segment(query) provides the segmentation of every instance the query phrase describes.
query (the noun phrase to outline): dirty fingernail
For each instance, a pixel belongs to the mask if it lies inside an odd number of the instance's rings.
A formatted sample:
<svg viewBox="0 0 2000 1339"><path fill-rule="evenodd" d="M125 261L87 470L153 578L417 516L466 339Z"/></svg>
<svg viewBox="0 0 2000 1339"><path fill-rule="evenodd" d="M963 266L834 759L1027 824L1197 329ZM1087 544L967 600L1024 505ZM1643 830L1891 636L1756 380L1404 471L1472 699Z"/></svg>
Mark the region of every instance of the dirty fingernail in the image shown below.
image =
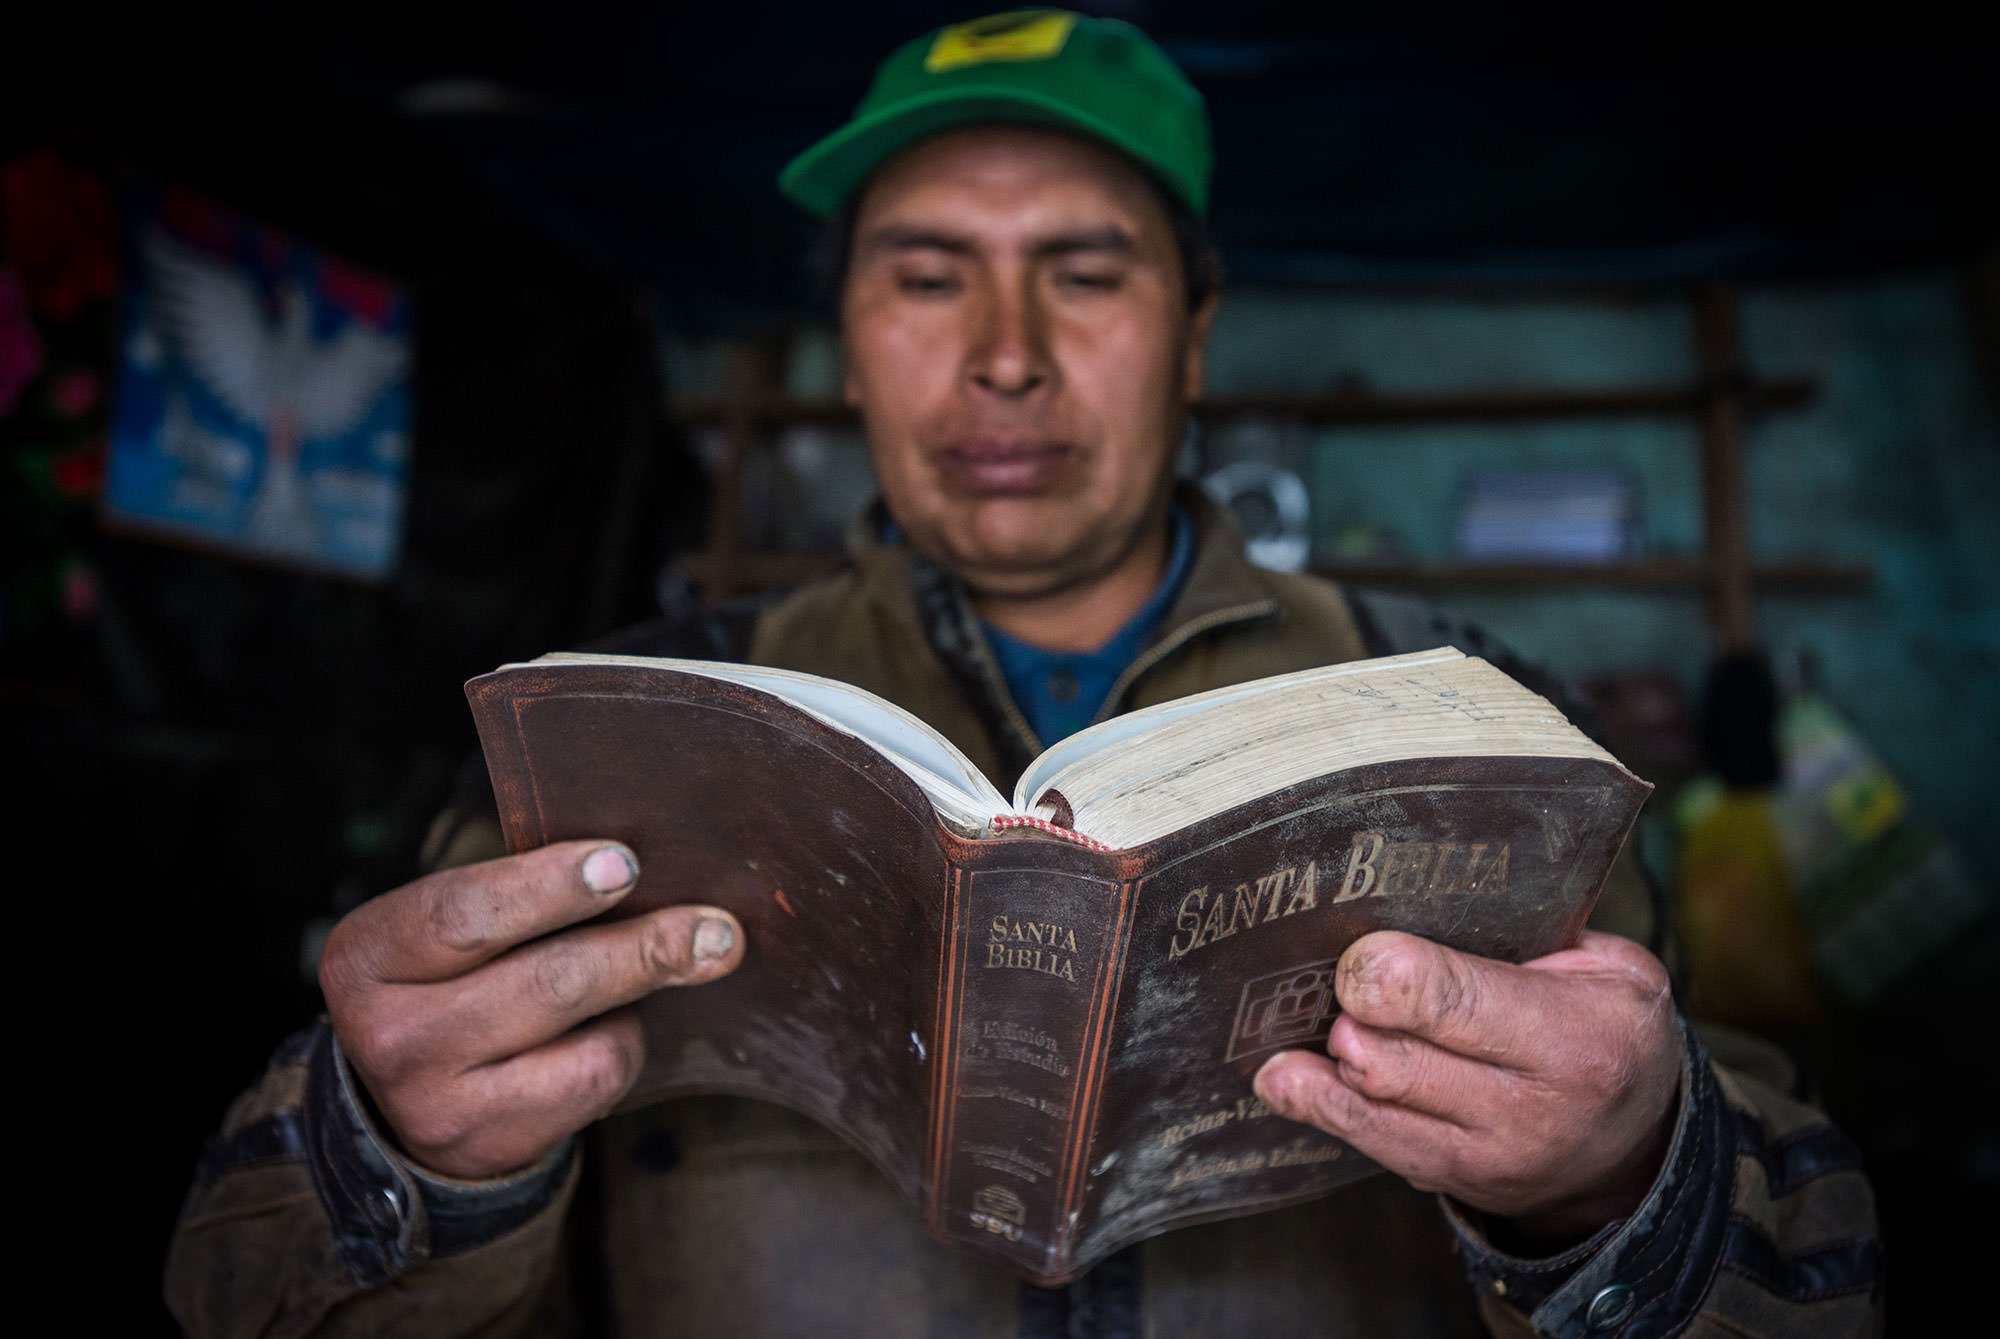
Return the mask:
<svg viewBox="0 0 2000 1339"><path fill-rule="evenodd" d="M1382 1001L1382 985L1372 956L1367 954L1352 954L1343 965L1345 990L1339 992L1344 1002L1350 1005L1358 1004L1366 1008L1378 1007Z"/></svg>
<svg viewBox="0 0 2000 1339"><path fill-rule="evenodd" d="M583 863L583 875L586 885L591 891L603 894L617 891L630 885L637 878L637 870L631 858L621 847L606 846L592 852Z"/></svg>
<svg viewBox="0 0 2000 1339"><path fill-rule="evenodd" d="M706 918L701 921L694 935L693 950L695 958L701 961L714 961L727 956L735 944L735 930L733 925L724 919Z"/></svg>

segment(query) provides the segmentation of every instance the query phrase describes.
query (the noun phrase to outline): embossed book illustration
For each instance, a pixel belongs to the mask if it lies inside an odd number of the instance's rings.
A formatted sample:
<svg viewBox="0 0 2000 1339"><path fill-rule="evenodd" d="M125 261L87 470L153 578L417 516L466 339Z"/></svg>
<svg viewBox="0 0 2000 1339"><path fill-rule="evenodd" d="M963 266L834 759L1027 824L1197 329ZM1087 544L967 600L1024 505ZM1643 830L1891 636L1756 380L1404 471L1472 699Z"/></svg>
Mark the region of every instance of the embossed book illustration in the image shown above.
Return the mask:
<svg viewBox="0 0 2000 1339"><path fill-rule="evenodd" d="M845 683L780 670L692 661L555 654L476 677L467 687L511 849L580 837L622 838L640 855L642 878L617 915L682 900L725 905L745 924L748 954L732 977L642 1001L650 1060L632 1103L683 1094L730 1093L778 1101L824 1123L868 1155L944 1241L999 1256L1032 1281L1060 1283L1122 1246L1179 1225L1268 1209L1322 1195L1377 1169L1340 1141L1272 1114L1252 1095L1251 1075L1278 1048L1322 1046L1336 1010L1331 968L1350 941L1379 927L1518 962L1574 940L1650 789L1545 701L1485 661L1442 649L1278 676L1129 713L1053 745L1005 797L945 738L903 710Z"/></svg>

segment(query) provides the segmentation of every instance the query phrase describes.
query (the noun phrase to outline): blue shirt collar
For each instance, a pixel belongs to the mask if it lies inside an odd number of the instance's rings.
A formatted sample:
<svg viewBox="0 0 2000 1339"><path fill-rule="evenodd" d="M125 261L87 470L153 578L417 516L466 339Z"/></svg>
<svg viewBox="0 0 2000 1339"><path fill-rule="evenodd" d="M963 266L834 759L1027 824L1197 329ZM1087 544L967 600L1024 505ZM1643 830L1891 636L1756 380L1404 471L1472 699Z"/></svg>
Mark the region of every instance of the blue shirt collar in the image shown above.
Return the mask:
<svg viewBox="0 0 2000 1339"><path fill-rule="evenodd" d="M994 652L1009 692L1043 745L1052 744L1092 724L1120 676L1151 641L1191 570L1194 548L1192 519L1177 502L1170 515L1170 551L1163 579L1144 605L1100 647L1091 652L1050 651L1019 640L982 621L982 628Z"/></svg>

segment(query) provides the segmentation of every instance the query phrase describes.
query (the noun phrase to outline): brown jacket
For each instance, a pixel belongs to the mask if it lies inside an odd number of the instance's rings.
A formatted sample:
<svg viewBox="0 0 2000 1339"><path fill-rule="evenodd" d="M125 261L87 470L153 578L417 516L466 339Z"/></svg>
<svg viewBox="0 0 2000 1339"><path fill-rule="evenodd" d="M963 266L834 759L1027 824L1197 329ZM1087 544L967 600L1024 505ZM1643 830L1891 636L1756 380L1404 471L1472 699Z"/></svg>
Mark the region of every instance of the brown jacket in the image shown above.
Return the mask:
<svg viewBox="0 0 2000 1339"><path fill-rule="evenodd" d="M1783 1093L1784 1067L1751 1045L1764 1077L1710 1062L1708 1047L1689 1029L1679 1126L1662 1178L1635 1216L1554 1260L1509 1257L1460 1214L1385 1174L1308 1205L1165 1234L1119 1254L1067 1289L1029 1289L994 1265L940 1248L864 1158L806 1119L772 1106L723 1097L670 1103L600 1122L552 1163L500 1185L461 1187L422 1178L370 1129L324 1022L287 1043L260 1084L237 1101L204 1156L168 1258L167 1296L192 1334L463 1335L610 1333L622 1335L1402 1335L1552 1334L1847 1335L1879 1329L1881 1253L1870 1192L1851 1145L1813 1109ZM1010 701L969 606L950 579L862 530L844 573L804 589L748 624L747 659L844 678L909 707L961 747L1005 789L1040 745ZM1263 675L1448 642L1532 674L1468 630L1412 602L1353 595L1316 580L1252 569L1225 522L1199 506L1195 566L1159 637L1123 677L1112 703L1120 711ZM1634 860L1622 862L1593 922L1659 947L1664 928ZM619 649L722 656L734 649L717 624L680 622L620 640ZM500 852L491 820L460 816L438 828L436 859L451 864Z"/></svg>

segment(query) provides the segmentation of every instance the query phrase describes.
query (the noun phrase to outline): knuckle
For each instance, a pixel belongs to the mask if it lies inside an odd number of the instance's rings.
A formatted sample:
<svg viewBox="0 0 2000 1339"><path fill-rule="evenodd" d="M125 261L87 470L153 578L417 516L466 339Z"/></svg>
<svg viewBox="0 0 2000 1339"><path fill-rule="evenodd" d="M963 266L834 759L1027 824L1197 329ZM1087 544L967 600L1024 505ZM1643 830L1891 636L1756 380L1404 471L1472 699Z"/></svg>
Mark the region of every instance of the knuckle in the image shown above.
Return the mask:
<svg viewBox="0 0 2000 1339"><path fill-rule="evenodd" d="M1324 1129L1340 1131L1344 1136L1364 1133L1369 1124L1370 1106L1360 1095L1341 1082L1328 1080L1313 1084L1306 1096L1304 1118L1310 1123Z"/></svg>
<svg viewBox="0 0 2000 1339"><path fill-rule="evenodd" d="M1350 1061L1342 1067L1353 1086L1364 1096L1374 1101L1396 1104L1409 1097L1416 1083L1410 1057L1391 1045L1374 1048L1357 1063Z"/></svg>
<svg viewBox="0 0 2000 1339"><path fill-rule="evenodd" d="M1630 959L1630 969L1638 988L1650 998L1662 998L1670 996L1672 987L1670 976L1664 964L1658 957L1634 944Z"/></svg>
<svg viewBox="0 0 2000 1339"><path fill-rule="evenodd" d="M484 954L496 946L496 924L490 899L480 895L476 886L458 880L427 885L424 902L423 923L425 933L432 942L456 953L472 955Z"/></svg>
<svg viewBox="0 0 2000 1339"><path fill-rule="evenodd" d="M1671 976L1662 960L1643 946L1631 940L1607 934L1596 937L1591 947L1609 971L1608 975L1622 984L1642 1010L1650 1012L1671 1012L1673 1005Z"/></svg>
<svg viewBox="0 0 2000 1339"><path fill-rule="evenodd" d="M639 956L639 967L644 979L673 982L693 976L694 966L690 951L690 937L678 917L667 915L653 918L644 923L644 930L637 940L635 949Z"/></svg>
<svg viewBox="0 0 2000 1339"><path fill-rule="evenodd" d="M1614 1047L1595 1047L1584 1065L1582 1073L1591 1090L1614 1102L1639 1089L1644 1069L1639 1045L1614 1045Z"/></svg>
<svg viewBox="0 0 2000 1339"><path fill-rule="evenodd" d="M350 1021L341 1034L342 1044L355 1068L376 1081L394 1084L404 1082L421 1070L430 1048L428 1033L416 1011L376 1009Z"/></svg>
<svg viewBox="0 0 2000 1339"><path fill-rule="evenodd" d="M463 1106L455 1102L425 1100L406 1104L392 1115L391 1122L405 1143L413 1150L421 1150L434 1157L443 1154L457 1154L477 1133L481 1125Z"/></svg>
<svg viewBox="0 0 2000 1339"><path fill-rule="evenodd" d="M1651 978L1663 983L1667 980L1664 966L1656 956L1642 945L1627 937L1607 933L1593 937L1590 947L1606 961L1636 978Z"/></svg>
<svg viewBox="0 0 2000 1339"><path fill-rule="evenodd" d="M1443 1025L1476 1008L1476 981L1460 962L1450 955L1429 955L1429 961L1419 967L1412 963L1410 973L1414 980L1410 989L1415 998L1418 1017L1424 1022L1433 1026Z"/></svg>
<svg viewBox="0 0 2000 1339"><path fill-rule="evenodd" d="M1585 1091L1614 1101L1643 1088L1650 1076L1672 1069L1673 1027L1670 1015L1654 1008L1650 998L1635 998L1630 1007L1613 1013L1602 1025L1582 1031L1569 1049L1570 1072Z"/></svg>
<svg viewBox="0 0 2000 1339"><path fill-rule="evenodd" d="M369 975L358 960L352 945L353 931L344 929L349 923L345 919L335 925L322 948L316 972L321 991L330 1004L336 1005L364 994L369 983Z"/></svg>
<svg viewBox="0 0 2000 1339"><path fill-rule="evenodd" d="M628 1089L638 1070L638 1059L624 1037L610 1029L600 1029L579 1038L574 1057L575 1072L574 1081L575 1089L588 1109L598 1116L615 1105Z"/></svg>
<svg viewBox="0 0 2000 1339"><path fill-rule="evenodd" d="M576 945L552 942L536 958L531 975L532 989L542 1003L558 1014L567 1015L580 1009L591 997L595 984L596 974L586 956Z"/></svg>
<svg viewBox="0 0 2000 1339"><path fill-rule="evenodd" d="M1624 971L1627 988L1640 1009L1649 1013L1672 1009L1672 988L1670 979L1664 965L1656 958L1639 948L1636 953L1620 965Z"/></svg>
<svg viewBox="0 0 2000 1339"><path fill-rule="evenodd" d="M1372 1064L1363 1066L1348 1062L1342 1066L1343 1076L1354 1090L1372 1101L1393 1102L1401 1096L1397 1085L1383 1067Z"/></svg>
<svg viewBox="0 0 2000 1339"><path fill-rule="evenodd" d="M322 992L332 1007L364 999L384 984L381 966L381 921L367 915L370 906L366 905L347 914L335 923L322 946L316 966L316 976Z"/></svg>
<svg viewBox="0 0 2000 1339"><path fill-rule="evenodd" d="M1626 1094L1637 1086L1638 1068L1634 1055L1628 1048L1600 1048L1592 1051L1583 1067L1583 1076L1593 1091L1610 1096Z"/></svg>

